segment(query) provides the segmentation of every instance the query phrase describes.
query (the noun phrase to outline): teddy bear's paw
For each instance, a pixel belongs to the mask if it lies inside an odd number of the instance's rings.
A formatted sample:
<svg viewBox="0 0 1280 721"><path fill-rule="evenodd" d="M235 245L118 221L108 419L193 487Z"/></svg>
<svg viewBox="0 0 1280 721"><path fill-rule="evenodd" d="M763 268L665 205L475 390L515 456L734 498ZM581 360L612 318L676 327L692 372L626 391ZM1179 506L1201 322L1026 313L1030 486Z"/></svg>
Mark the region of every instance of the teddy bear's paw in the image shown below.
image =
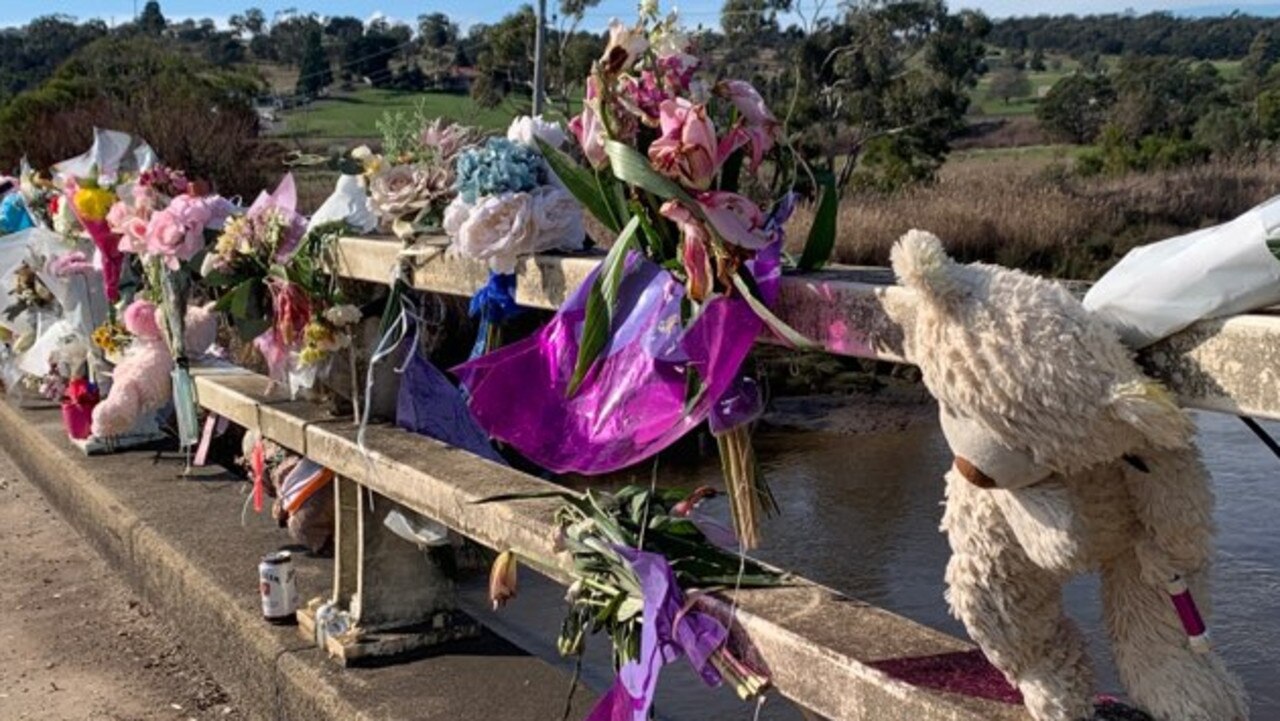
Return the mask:
<svg viewBox="0 0 1280 721"><path fill-rule="evenodd" d="M1151 716L1142 711L1113 700L1102 700L1095 705L1095 713L1090 721L1154 721Z"/></svg>

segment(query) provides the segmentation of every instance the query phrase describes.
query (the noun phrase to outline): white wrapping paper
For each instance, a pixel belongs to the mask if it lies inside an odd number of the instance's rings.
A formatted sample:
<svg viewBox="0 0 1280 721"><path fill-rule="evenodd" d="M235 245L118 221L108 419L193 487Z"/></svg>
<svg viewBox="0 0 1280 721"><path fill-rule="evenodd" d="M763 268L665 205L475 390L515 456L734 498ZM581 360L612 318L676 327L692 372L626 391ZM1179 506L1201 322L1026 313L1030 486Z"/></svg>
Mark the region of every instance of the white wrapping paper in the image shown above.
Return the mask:
<svg viewBox="0 0 1280 721"><path fill-rule="evenodd" d="M1267 247L1267 240L1280 236L1280 197L1272 199L1228 223L1134 249L1090 289L1083 302L1086 308L1112 325L1129 348L1140 349L1174 333L1199 320L1237 314L1280 303L1280 262Z"/></svg>
<svg viewBox="0 0 1280 721"><path fill-rule="evenodd" d="M361 185L359 176L351 175L341 175L338 180L334 192L320 207L310 219L307 230L309 232L325 224L340 221L344 221L353 228L367 234L377 227L378 219L372 209L367 192Z"/></svg>

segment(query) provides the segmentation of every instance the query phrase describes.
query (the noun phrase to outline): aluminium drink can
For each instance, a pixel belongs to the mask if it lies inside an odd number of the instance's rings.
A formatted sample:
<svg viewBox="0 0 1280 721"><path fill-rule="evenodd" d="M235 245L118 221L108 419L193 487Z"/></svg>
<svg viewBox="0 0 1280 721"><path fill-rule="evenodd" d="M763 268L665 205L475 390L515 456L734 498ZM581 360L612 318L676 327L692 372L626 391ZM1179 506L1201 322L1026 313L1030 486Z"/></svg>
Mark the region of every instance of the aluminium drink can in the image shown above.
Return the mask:
<svg viewBox="0 0 1280 721"><path fill-rule="evenodd" d="M258 565L263 618L271 623L280 624L290 623L294 621L298 605L298 593L296 585L295 570L292 564L291 554L287 551L279 551L265 555Z"/></svg>

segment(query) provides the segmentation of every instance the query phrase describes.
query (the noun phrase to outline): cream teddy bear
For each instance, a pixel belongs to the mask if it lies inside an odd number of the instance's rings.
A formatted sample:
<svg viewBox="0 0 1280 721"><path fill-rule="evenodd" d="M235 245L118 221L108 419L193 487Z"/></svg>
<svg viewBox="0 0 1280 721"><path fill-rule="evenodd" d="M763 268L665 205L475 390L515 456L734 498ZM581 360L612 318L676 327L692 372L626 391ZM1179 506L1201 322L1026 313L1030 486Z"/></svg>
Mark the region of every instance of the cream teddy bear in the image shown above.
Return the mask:
<svg viewBox="0 0 1280 721"><path fill-rule="evenodd" d="M1144 375L1112 329L1091 314L1061 285L995 266L956 264L933 235L912 230L892 250L892 267L903 285L915 292L915 304L886 304L886 311L903 329L905 355L920 367L924 382L939 402L943 429L957 459L946 477L946 508L942 525L953 552L946 571L949 606L992 662L1022 693L1028 710L1037 721L1080 721L1093 717L1094 678L1081 633L1063 613L1062 587L1074 574L1101 572L1105 622L1122 682L1135 703L1160 721L1244 721L1249 716L1243 687L1209 648L1186 601L1192 598L1207 617L1213 529L1211 480L1194 444L1192 423L1162 387Z"/></svg>

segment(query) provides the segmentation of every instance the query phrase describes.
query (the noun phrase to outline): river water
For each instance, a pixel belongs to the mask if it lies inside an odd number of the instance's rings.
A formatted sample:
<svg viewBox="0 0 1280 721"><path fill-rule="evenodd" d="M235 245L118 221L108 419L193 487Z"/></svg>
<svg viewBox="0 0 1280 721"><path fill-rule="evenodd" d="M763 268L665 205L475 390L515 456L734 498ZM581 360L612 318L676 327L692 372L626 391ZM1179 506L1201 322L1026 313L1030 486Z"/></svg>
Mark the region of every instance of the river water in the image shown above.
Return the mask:
<svg viewBox="0 0 1280 721"><path fill-rule="evenodd" d="M933 422L918 422L903 430L852 435L811 432L760 432L756 445L784 514L768 523L759 557L849 595L954 635L965 636L962 626L949 617L943 598L943 572L950 549L938 529L942 512L943 474L952 459L939 429ZM1205 413L1196 415L1200 443L1216 484L1218 530L1212 638L1229 665L1244 678L1251 695L1254 721L1280 721L1280 461L1266 450L1237 418ZM504 634L540 655L554 656L554 639L563 608L560 586L522 581L521 597L498 616L485 616ZM714 693L699 687L684 663L666 669L658 702L661 717L680 720L753 719L757 711L723 689ZM1103 692L1119 692L1101 625L1096 579L1082 578L1067 587L1067 606L1089 637ZM597 639L582 678L591 686L603 689L611 677L604 654L607 639ZM664 482L719 481L718 467L709 466L689 471L664 471ZM757 716L766 719L801 719L801 715L784 700L770 700ZM1266 424L1273 435L1280 436L1280 423Z"/></svg>

